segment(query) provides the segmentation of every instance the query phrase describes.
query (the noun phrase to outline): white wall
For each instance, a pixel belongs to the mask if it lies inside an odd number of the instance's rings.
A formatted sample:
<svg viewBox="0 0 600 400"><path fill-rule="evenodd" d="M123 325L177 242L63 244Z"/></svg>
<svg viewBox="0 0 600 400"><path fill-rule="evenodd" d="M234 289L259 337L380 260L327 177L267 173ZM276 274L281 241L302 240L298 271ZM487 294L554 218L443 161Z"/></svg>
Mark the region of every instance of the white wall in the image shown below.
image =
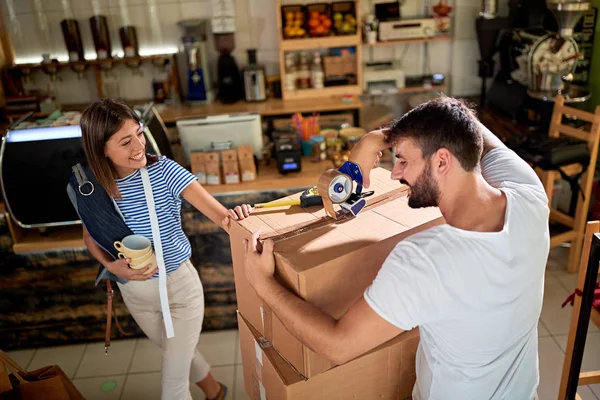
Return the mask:
<svg viewBox="0 0 600 400"><path fill-rule="evenodd" d="M173 52L179 47L180 35L177 22L183 19L210 18L212 5L210 0L2 0L3 11L19 62L40 62L42 53L49 51L53 58L66 59L67 55L60 27L60 20L71 16L78 19L85 47L86 58L96 58L88 18L96 13L107 15L113 51L122 54L118 31L128 16L131 24L137 27L141 54ZM481 0L450 0L453 7L455 41L429 44L431 72L440 72L451 76L452 93L456 95L478 94L480 81L477 75L477 62L479 55L474 27L476 18L481 6ZM278 48L274 0L236 0L236 48L234 55L240 67L247 63L246 48L258 48L258 61L265 65L269 75L278 73ZM407 75L423 73L425 45L412 44L405 50L404 46L364 48L364 60L399 59L404 53L403 66ZM86 72L83 86L74 73L65 71L60 74L62 81L52 85L62 103L86 103L96 97L92 71ZM136 76L123 65L110 72L121 82L119 93L126 99L152 98L151 77L158 72L150 64L142 68L144 77ZM430 9L438 0L407 0L402 8L403 18L422 16L425 9ZM33 76L31 87L45 88L50 80L41 71ZM362 15L368 12L374 0L361 0ZM217 55L211 40L209 44L211 59L214 68ZM284 0L283 3L299 3L294 0Z"/></svg>

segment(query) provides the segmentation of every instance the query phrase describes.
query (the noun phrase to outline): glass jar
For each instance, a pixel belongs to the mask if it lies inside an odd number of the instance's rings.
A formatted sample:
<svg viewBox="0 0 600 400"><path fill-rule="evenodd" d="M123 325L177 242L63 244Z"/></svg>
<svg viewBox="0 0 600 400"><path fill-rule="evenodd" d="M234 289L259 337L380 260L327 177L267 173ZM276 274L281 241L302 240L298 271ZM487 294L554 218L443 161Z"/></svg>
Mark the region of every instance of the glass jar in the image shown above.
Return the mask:
<svg viewBox="0 0 600 400"><path fill-rule="evenodd" d="M318 162L323 161L327 159L327 148L325 140L323 136L319 135L315 135L310 138L310 140L313 144L312 156L314 162Z"/></svg>

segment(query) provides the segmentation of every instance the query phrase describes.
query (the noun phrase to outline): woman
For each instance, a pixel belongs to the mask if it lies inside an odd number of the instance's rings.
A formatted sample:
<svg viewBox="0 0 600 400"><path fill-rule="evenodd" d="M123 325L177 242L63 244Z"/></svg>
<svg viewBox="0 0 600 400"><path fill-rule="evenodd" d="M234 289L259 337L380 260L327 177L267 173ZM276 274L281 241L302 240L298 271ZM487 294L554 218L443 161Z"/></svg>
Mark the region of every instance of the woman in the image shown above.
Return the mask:
<svg viewBox="0 0 600 400"><path fill-rule="evenodd" d="M193 175L173 161L166 158L145 154L146 142L140 119L127 105L118 100L104 99L91 104L83 113L80 121L84 151L94 180L106 193L114 205L126 227L135 234L146 236L154 243L149 212L140 170L145 167L150 180L160 232L164 262L166 268L169 305L175 336L170 339L166 338L159 292L158 272L150 273L152 266L136 270L129 268L130 259L119 259L107 252L108 246L99 246L100 240L111 225L97 216L98 208L81 206L86 200L85 185L79 184L80 202L73 201L84 223L84 241L91 254L110 272L117 282L125 303L134 319L147 336L163 350L162 367L162 399L191 399L189 382L197 383L208 399L225 399L228 390L210 375L210 367L196 348L201 330L204 312L203 290L198 273L190 261L191 246L182 229L180 211L182 197L214 222L229 231L231 219L237 220L247 217L251 211L250 205L241 205L230 211L224 207L203 188ZM96 237L92 237L87 229L93 226Z"/></svg>

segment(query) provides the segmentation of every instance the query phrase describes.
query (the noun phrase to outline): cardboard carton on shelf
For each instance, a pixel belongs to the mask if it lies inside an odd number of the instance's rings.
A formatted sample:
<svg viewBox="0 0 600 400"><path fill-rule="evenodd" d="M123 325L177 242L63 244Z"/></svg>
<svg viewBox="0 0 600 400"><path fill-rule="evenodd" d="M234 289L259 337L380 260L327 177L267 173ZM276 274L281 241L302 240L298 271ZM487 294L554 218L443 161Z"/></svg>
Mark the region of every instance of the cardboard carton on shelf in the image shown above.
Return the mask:
<svg viewBox="0 0 600 400"><path fill-rule="evenodd" d="M253 150L252 146L248 145L243 145L237 147L237 153L239 162L241 182L245 182L254 181L257 175L256 166L254 162L254 157Z"/></svg>
<svg viewBox="0 0 600 400"><path fill-rule="evenodd" d="M191 172L196 176L200 184L206 184L207 182L206 176L205 155L207 153L201 152L191 152L190 155Z"/></svg>
<svg viewBox="0 0 600 400"><path fill-rule="evenodd" d="M204 154L206 177L206 181L207 185L218 185L222 183L221 172L220 161L218 152L208 152Z"/></svg>
<svg viewBox="0 0 600 400"><path fill-rule="evenodd" d="M416 378L415 365L415 356L419 341L418 329L406 332L360 357L307 380L295 370L249 322L238 313L239 336L243 367L245 388L250 398L254 400L293 400L322 399L401 400L410 398Z"/></svg>
<svg viewBox="0 0 600 400"><path fill-rule="evenodd" d="M385 259L398 242L413 234L444 222L438 208L412 209L408 207L406 187L390 179L390 172L381 168L372 170L370 190L374 190L374 195L367 198L367 207L356 217L336 221L325 218L323 207L302 208L295 206L256 210L249 218L233 223L231 231L231 244L238 308L239 312L263 335L272 342L275 349L305 377L311 378L333 367L330 361L312 351L297 340L286 330L281 322L262 301L247 281L245 277L243 240L250 238L253 232L260 229L263 237L273 237L275 241L276 279L298 296L318 307L335 318L339 318L360 298L376 276ZM285 199L298 199L300 193Z"/></svg>

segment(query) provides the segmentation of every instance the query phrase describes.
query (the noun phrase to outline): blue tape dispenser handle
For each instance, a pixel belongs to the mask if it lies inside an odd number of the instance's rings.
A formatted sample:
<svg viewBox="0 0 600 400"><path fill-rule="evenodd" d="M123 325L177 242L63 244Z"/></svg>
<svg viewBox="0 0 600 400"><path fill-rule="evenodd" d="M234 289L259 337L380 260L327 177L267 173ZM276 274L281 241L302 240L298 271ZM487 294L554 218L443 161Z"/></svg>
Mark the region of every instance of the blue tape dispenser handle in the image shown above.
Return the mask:
<svg viewBox="0 0 600 400"><path fill-rule="evenodd" d="M362 192L363 177L362 172L359 165L350 161L346 161L338 170L340 172L345 174L349 176L352 180L357 182L356 194L360 195Z"/></svg>

